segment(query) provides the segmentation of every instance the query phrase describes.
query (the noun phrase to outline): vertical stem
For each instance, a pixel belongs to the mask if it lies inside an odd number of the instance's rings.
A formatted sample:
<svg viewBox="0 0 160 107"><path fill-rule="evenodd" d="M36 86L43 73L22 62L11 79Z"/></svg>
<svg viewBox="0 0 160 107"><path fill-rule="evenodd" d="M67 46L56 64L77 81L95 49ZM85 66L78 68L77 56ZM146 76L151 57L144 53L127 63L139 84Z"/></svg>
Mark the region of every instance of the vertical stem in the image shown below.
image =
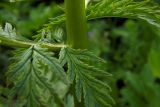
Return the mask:
<svg viewBox="0 0 160 107"><path fill-rule="evenodd" d="M66 19L67 35L67 41L68 45L72 47L73 48L78 48L83 49L88 48L88 44L87 27L85 11L85 0L65 0L66 17L67 21Z"/></svg>
<svg viewBox="0 0 160 107"><path fill-rule="evenodd" d="M84 49L88 48L88 44L87 27L86 19L85 8L85 0L65 0L65 4L66 18L67 37L67 44L71 47L77 49ZM76 100L76 95L72 92L75 98L74 97L74 101L75 107L84 107L84 102L82 101L83 102L78 102L77 98ZM74 90L75 83L73 83L71 87L71 91Z"/></svg>

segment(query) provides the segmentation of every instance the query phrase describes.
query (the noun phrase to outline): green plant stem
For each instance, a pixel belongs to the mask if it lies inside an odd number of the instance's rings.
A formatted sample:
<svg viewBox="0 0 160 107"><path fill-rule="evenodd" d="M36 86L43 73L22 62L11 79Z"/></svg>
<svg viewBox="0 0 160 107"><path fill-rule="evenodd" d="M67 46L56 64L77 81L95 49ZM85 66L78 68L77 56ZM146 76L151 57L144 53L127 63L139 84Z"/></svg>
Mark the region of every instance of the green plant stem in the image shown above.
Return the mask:
<svg viewBox="0 0 160 107"><path fill-rule="evenodd" d="M65 4L66 20L67 36L67 42L68 46L76 49L87 49L88 47L88 41L87 30L87 26L85 10L85 0L65 0ZM74 97L74 101L75 107L84 107L84 102L79 102L76 98L76 96L73 92ZM75 83L72 85L75 86ZM71 86L73 90L74 90L72 86Z"/></svg>
<svg viewBox="0 0 160 107"><path fill-rule="evenodd" d="M70 47L77 49L77 48L84 49L88 48L88 44L87 27L86 19L85 8L85 0L65 0L65 4L66 18L67 35L67 42Z"/></svg>
<svg viewBox="0 0 160 107"><path fill-rule="evenodd" d="M15 47L23 48L27 48L34 45L38 45L42 47L47 48L51 50L60 50L60 48L65 47L66 47L66 46L62 44L58 44L44 43L37 43L30 41L22 41L9 38L2 36L0 36L0 44L3 45Z"/></svg>

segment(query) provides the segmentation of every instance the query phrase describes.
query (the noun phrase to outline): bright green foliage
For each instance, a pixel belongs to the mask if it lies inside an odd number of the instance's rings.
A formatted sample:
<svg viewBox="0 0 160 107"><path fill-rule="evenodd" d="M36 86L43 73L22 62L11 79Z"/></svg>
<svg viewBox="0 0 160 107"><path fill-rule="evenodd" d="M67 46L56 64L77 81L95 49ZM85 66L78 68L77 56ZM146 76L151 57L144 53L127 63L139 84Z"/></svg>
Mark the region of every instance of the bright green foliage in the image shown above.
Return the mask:
<svg viewBox="0 0 160 107"><path fill-rule="evenodd" d="M98 2L95 4L90 3L88 7L86 9L87 19L89 20L98 19L96 18L112 17L116 17L127 18L143 20L148 22L148 23L153 25L157 27L160 27L160 9L158 5L156 5L149 0L145 0L140 2L136 2L133 0L100 0L102 1ZM51 19L51 23L46 24L46 27L42 28L45 29L49 29L60 25L64 23L66 19L65 20L65 15L61 15L61 16L54 18Z"/></svg>
<svg viewBox="0 0 160 107"><path fill-rule="evenodd" d="M57 25L59 28L61 24L61 27L63 23L64 25L64 23L66 19L65 20L65 15L60 15L60 16L53 18L52 17L50 23L43 25L46 27L42 30L47 30L53 28L51 27L55 27L56 29Z"/></svg>
<svg viewBox="0 0 160 107"><path fill-rule="evenodd" d="M18 105L22 103L28 107L38 107L46 105L47 106L52 107L52 106L55 102L63 107L64 105L59 96L63 97L63 94L59 95L56 92L56 86L57 82L61 82L57 84L61 85L60 84L60 83L66 87L67 87L68 81L66 77L66 75L62 67L57 59L53 57L53 53L41 48L36 46L33 46L26 50L20 50L19 52L15 52L16 54L14 58L15 59L15 63L11 66L7 74L8 78L10 82L14 81L14 86L11 90L11 93L8 95L12 103L14 98L18 104ZM17 99L14 97L18 96Z"/></svg>
<svg viewBox="0 0 160 107"><path fill-rule="evenodd" d="M41 38L42 32L48 32L46 31L52 32L52 36L54 32L55 33L57 29L57 28L61 28L65 26L64 22L65 20L65 15L59 15L61 16L57 16L57 17L52 19L50 22L50 23L44 25L45 27L39 31L38 30L39 34L35 36L37 37L35 38ZM52 41L54 39L58 40L57 39L55 35L50 37L52 37ZM53 26L54 29L52 29ZM55 21L52 21L53 20Z"/></svg>
<svg viewBox="0 0 160 107"><path fill-rule="evenodd" d="M24 48L14 52L13 63L6 74L7 80L4 87L0 85L0 107L10 106L17 107L74 107L75 99L82 103L84 102L86 107L105 107L112 106L114 102L110 95L111 87L105 82L111 75L105 71L107 63L87 50L76 50L65 44L67 41L63 37L64 35L62 34L66 19L66 16L63 14L55 18L52 18L49 23L45 25L45 27L41 29L36 37L36 40L30 40L20 36L18 34L9 23L6 23L5 28L0 27L0 44ZM116 74L117 72L132 70L137 72L141 70L140 66L147 62L146 59L148 54L144 52L148 52L152 43L151 37L152 33L151 30L145 31L144 36L137 37L143 33L138 34L140 28L142 30L152 28L147 26L140 26L134 21L129 20L125 23L124 28L112 29L112 38L118 38L114 35L120 35L123 40L123 44L127 44L128 48L123 47L122 43L118 43L119 47L113 48L114 44L111 44L112 51L114 54L108 58L113 57L114 62L109 64L108 69ZM150 0L145 0L140 2L132 0L100 0L97 2L90 2L86 8L87 18L89 20L100 18L104 18L115 17L136 19L147 22L150 24L160 28L160 9L157 4L152 3ZM150 107L159 107L159 103L157 99L159 99L159 94L158 94L159 87L152 82L155 80L149 77L152 75L143 73L139 75L135 75L131 73L127 73L125 82L130 85L121 90L121 94L130 106L128 107L145 107L148 102ZM42 26L37 19L39 18L35 13L41 13L41 6L39 9L31 12L30 23L24 21L19 27L23 26L24 32L26 28L30 30L37 26L36 28ZM149 59L152 70L155 76L159 78L159 52L152 50ZM106 43L96 46L106 48ZM50 11L44 11L47 17L52 9L49 9ZM74 92L70 92L69 88L73 86L74 88ZM45 23L44 17L41 17L41 22ZM153 97L153 102L147 97L149 96ZM143 95L138 96L134 96L138 93ZM142 61L138 59L143 55ZM100 50L96 53L101 55ZM57 42L62 44L58 45L55 45ZM148 78L143 78L146 74ZM141 101L136 105L135 102ZM56 52L50 51L56 49ZM96 41L99 43L101 39ZM149 94L153 92L153 96ZM26 34L31 34L26 31ZM106 52L108 50L102 49ZM57 54L60 54L59 58ZM120 77L123 75L117 75ZM142 79L142 82L138 81ZM97 51L95 47L93 47Z"/></svg>
<svg viewBox="0 0 160 107"><path fill-rule="evenodd" d="M27 47L33 44L31 43L29 43L29 40L26 39L25 37L18 35L17 35L16 31L12 26L10 23L6 23L6 24L3 30L1 26L0 27L0 43L6 45L6 44L9 45L13 46L12 45L14 46L19 45L21 47ZM28 40L28 43L27 42Z"/></svg>
<svg viewBox="0 0 160 107"><path fill-rule="evenodd" d="M0 37L3 38L9 38L17 40L25 40L25 38L19 35L17 35L16 31L12 26L10 23L6 23L4 29L2 29L1 25L0 28L0 34L1 36Z"/></svg>
<svg viewBox="0 0 160 107"><path fill-rule="evenodd" d="M1 44L10 46L11 44L11 46L20 47L24 48L25 47L27 48L34 45L39 45L43 47L50 48L52 50L62 47L64 47L66 46L62 44L58 45L60 44L53 44L49 43L51 42L50 32L47 32L47 34L45 33L46 34L41 34L41 38L38 38L38 42L33 41L26 38L17 34L16 30L14 29L10 23L6 23L5 27L4 28L3 30L1 26L0 27L0 42ZM62 31L60 29L56 29L55 31L55 35L57 36L53 37L57 40L61 41L61 39ZM43 36L45 35L46 37Z"/></svg>
<svg viewBox="0 0 160 107"><path fill-rule="evenodd" d="M11 65L7 74L9 83L11 86L13 80L13 87L6 96L11 100L2 101L2 105L4 102L6 105L14 103L13 107L14 106L20 107L24 105L28 107L35 107L46 106L51 107L56 104L59 107L65 107L65 104L61 98L63 98L65 94L64 92L57 93L57 85L54 84L63 85L65 91L69 84L67 77L62 67L67 63L68 67L68 71L67 74L72 84L75 79L76 83L76 91L75 91L78 101L82 101L82 93L83 93L85 100L86 107L97 107L110 106L114 102L108 93L111 91L110 87L105 83L101 80L97 78L102 76L106 78L112 75L103 70L101 70L97 67L94 67L95 63L99 63L105 64L105 61L97 57L89 51L85 50L76 50L69 48L63 48L60 53L60 62L54 57L53 53L41 48L36 46L33 46L28 49L24 49L15 51L14 63Z"/></svg>
<svg viewBox="0 0 160 107"><path fill-rule="evenodd" d="M128 18L144 20L153 25L160 27L160 10L159 6L153 5L152 5L153 3L149 0L145 0L141 2L136 2L133 0L102 0L101 2L97 3L98 4L92 6L92 5L88 7L87 11L87 15L88 19L92 19L106 17L119 17Z"/></svg>
<svg viewBox="0 0 160 107"><path fill-rule="evenodd" d="M74 50L70 48L62 48L60 54L60 58L61 66L57 59L52 56L54 56L53 52L50 52L46 49L39 47L39 42L28 49L24 49L15 51L15 56L13 57L14 63L10 67L7 73L8 81L9 81L8 85L13 87L9 91L7 95L4 95L8 98L3 101L2 104L10 106L10 105L22 107L24 105L28 107L52 106L54 105L62 107L65 107L65 104L62 99L67 91L67 87L69 86L67 77L63 68L64 64L67 63L69 67L68 68L68 76L72 84L74 79L76 80L76 94L78 101L82 101L82 92L84 95L85 103L87 107L97 107L110 106L114 102L110 96L109 93L111 90L109 86L104 82L97 77L104 76L102 77L106 78L111 75L105 71L100 69L99 67L101 64L106 62L86 50ZM4 30L1 28L1 38L12 38L19 41L19 39L14 30L13 30L11 25L7 23ZM64 88L64 94L57 92L57 85L62 85Z"/></svg>
<svg viewBox="0 0 160 107"><path fill-rule="evenodd" d="M60 61L62 65L66 64L67 62L68 67L68 71L67 71L69 78L72 82L72 84L75 79L76 83L75 87L76 91L75 93L79 102L80 101L81 101L82 94L83 92L86 107L101 107L110 106L111 103L113 103L113 101L109 94L106 94L111 90L109 86L101 80L97 78L98 75L102 75L106 77L106 78L111 75L107 73L107 72L95 67L92 63L104 63L104 61L100 59L91 53L86 50L76 50L69 48L63 48L60 53Z"/></svg>

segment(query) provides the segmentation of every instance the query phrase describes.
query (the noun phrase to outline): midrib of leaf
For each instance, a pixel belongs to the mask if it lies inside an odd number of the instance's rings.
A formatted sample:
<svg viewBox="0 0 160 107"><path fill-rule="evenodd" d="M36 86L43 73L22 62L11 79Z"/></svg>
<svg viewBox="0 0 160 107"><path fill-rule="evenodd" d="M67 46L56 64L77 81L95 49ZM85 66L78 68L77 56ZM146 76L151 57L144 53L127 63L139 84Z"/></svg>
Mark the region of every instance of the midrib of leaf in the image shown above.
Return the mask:
<svg viewBox="0 0 160 107"><path fill-rule="evenodd" d="M51 66L53 70L54 68L57 75L58 74L63 81L64 82L65 82L66 84L70 82L65 80L68 80L65 78L66 76L64 71L63 68L62 69L60 65L58 65L56 64L60 62L53 57L53 59L51 60L46 56L42 53L36 49L34 49L35 51L36 52L42 57L44 61L49 62L50 65L53 65ZM53 66L55 67L52 67ZM61 69L60 70L60 68L61 68Z"/></svg>
<svg viewBox="0 0 160 107"><path fill-rule="evenodd" d="M65 74L62 74L62 72L65 73L62 67L60 66L59 61L53 58L55 60L51 60L52 55L51 53L47 52L47 50L41 48L36 46L33 46L27 50L20 52L22 53L17 54L16 59L20 61L19 62L15 61L18 63L21 63L17 65L16 62L14 65L12 65L7 75L11 76L9 77L14 83L15 81L15 85L12 89L10 94L12 98L10 98L10 101L11 103L15 95L19 95L18 96L17 102L19 102L21 96L22 97L27 98L26 106L29 107L40 107L37 105L44 105L44 103L43 103L38 99L36 98L38 97L36 93L40 93L40 90L38 90L35 85L38 85L38 87L43 86L43 90L48 90L52 97L55 97L51 99L54 100L56 100L55 104L56 103L62 107L66 107L65 106L61 98L59 98L59 96L55 91L52 86L51 82L49 82L45 76L46 75L39 76L41 75L37 73L40 72L42 72L40 68L37 67L39 66L35 64L41 59L43 62L44 63L49 63L47 62L51 63L46 66L49 66L52 73L52 74L56 73L59 77L63 77L63 82L64 80L66 84L67 82L66 78ZM26 91L28 92L23 92L27 87L30 88ZM37 84L41 84L40 86ZM37 92L35 92L36 90L37 90ZM18 106L18 104L15 105ZM55 69L53 70L52 70L51 69ZM59 71L54 71L57 70ZM21 78L18 77L20 76ZM41 97L43 96L38 96ZM27 70L26 68L27 66ZM9 104L11 104L10 102ZM18 74L15 74L16 73ZM13 75L14 74L16 75Z"/></svg>
<svg viewBox="0 0 160 107"><path fill-rule="evenodd" d="M36 71L35 73L35 68L33 66L34 71L33 69L35 76L36 74L36 76L46 88L50 91L53 96L55 96L58 102L61 106L61 107L65 107L64 103L62 102L58 95L54 92L56 90L51 89L47 84L46 86L47 83L41 79L41 76L40 78L39 73L38 75Z"/></svg>
<svg viewBox="0 0 160 107"><path fill-rule="evenodd" d="M16 73L18 73L21 69L22 68L23 68L25 64L29 61L30 61L30 60L32 56L32 51L31 53L28 49L28 51L29 52L25 53L24 58L26 54L27 55L28 54L26 53L30 53L27 58L17 64L20 64L17 68L12 71L13 73L13 74L9 76L13 76L12 77L16 75ZM33 47L29 48L32 49L32 48Z"/></svg>

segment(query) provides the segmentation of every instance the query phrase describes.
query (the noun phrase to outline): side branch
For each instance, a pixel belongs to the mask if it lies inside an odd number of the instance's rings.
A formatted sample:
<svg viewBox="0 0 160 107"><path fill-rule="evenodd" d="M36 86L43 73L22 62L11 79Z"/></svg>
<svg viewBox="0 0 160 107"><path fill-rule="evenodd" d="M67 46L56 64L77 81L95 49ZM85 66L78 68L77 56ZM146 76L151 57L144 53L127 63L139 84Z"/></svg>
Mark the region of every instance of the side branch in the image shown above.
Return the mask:
<svg viewBox="0 0 160 107"><path fill-rule="evenodd" d="M58 50L62 48L62 47L66 47L66 45L62 44L58 44L44 43L36 43L32 41L24 41L13 39L8 38L3 36L0 36L0 45L4 45L9 46L23 48L27 48L34 45L38 45L42 47L47 48L51 50Z"/></svg>

